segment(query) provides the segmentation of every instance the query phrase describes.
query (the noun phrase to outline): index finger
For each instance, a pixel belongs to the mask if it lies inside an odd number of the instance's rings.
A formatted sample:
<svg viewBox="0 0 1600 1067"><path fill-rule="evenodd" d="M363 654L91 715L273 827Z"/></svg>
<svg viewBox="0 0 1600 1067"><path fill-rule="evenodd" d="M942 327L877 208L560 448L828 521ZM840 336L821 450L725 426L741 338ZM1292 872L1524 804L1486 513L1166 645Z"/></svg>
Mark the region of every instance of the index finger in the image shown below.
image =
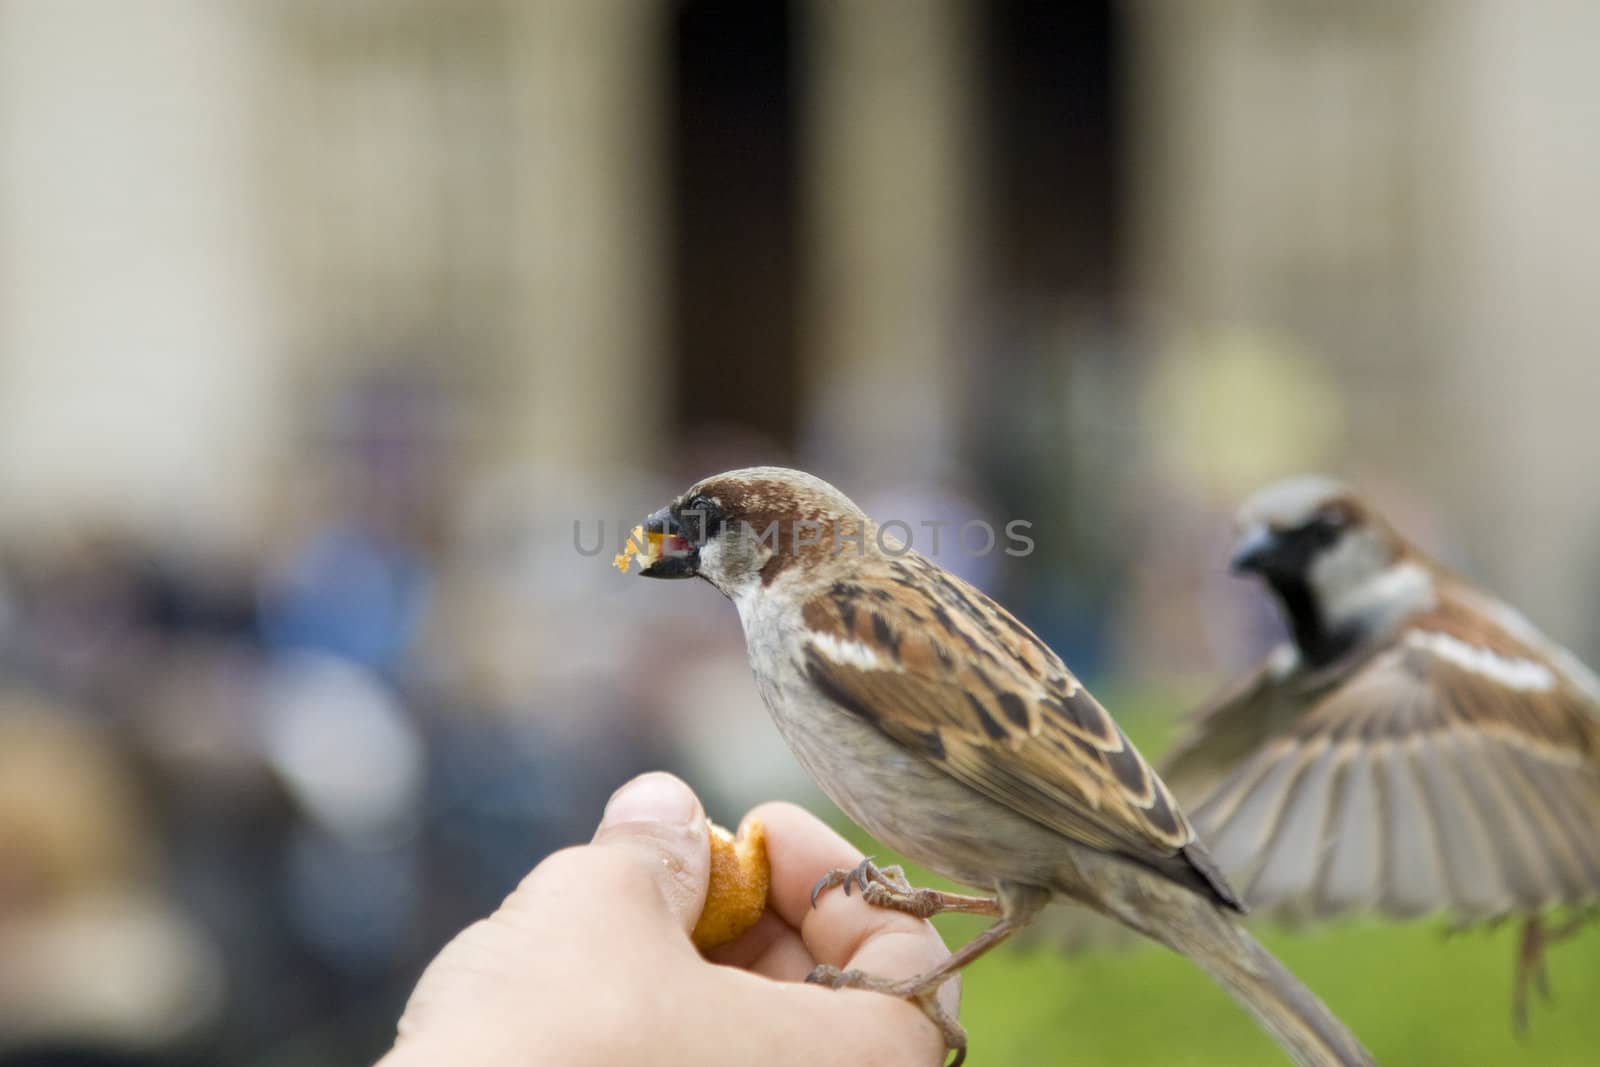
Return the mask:
<svg viewBox="0 0 1600 1067"><path fill-rule="evenodd" d="M815 817L792 803L774 802L757 807L749 817L761 819L766 826L771 874L769 906L788 925L798 930L815 962L859 970L884 978L905 978L930 970L950 955L933 924L900 911L869 905L859 896L832 890L819 896L813 908L810 893L818 879L836 868L852 868L862 861L862 853Z"/></svg>

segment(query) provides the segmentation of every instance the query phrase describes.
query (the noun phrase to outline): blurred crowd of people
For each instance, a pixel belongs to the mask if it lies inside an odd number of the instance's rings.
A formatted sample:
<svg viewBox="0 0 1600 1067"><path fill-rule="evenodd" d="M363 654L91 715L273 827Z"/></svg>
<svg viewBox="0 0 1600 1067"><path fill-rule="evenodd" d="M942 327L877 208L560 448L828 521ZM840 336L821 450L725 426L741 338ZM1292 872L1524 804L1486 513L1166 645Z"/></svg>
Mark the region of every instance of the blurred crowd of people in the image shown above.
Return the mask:
<svg viewBox="0 0 1600 1067"><path fill-rule="evenodd" d="M587 837L612 785L666 758L651 733L646 680L631 676L625 640L585 641L599 614L570 611L614 572L569 552L551 564L594 573L543 584L537 546L509 530L448 529L460 512L436 466L447 447L431 424L426 393L382 383L350 397L336 416L308 505L255 550L230 556L98 531L6 550L0 569L0 980L0 1062L309 1064L362 1062L387 1045L404 997L423 963L449 934L490 909L544 853Z"/></svg>

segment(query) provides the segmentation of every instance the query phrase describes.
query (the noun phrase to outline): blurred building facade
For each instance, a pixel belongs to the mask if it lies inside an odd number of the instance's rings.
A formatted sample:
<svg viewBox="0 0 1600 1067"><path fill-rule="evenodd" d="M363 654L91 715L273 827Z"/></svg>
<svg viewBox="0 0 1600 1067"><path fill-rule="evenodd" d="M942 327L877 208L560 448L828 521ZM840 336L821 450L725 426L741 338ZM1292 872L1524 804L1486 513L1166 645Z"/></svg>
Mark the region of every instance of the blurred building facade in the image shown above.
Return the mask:
<svg viewBox="0 0 1600 1067"><path fill-rule="evenodd" d="M1560 634L1593 640L1596 613L1574 599L1574 574L1593 587L1600 506L1586 485L1600 432L1582 410L1593 390L1584 295L1596 272L1583 203L1600 170L1582 47L1595 16L1583 3L1271 3L1255 0L1086 5L1071 19L1035 3L805 0L737 8L646 0L229 4L18 1L3 6L0 144L0 481L8 526L40 530L75 516L206 538L249 538L325 417L329 392L377 367L420 367L462 400L469 469L555 464L597 476L674 447L701 424L743 423L809 463L868 481L968 467L974 409L1015 380L989 365L1013 306L1096 307L1129 336L1122 357L1146 369L1226 337L1312 360L1338 390L1334 433L1306 459L1427 501L1462 532L1474 564ZM1027 113L1064 100L1088 101L1053 117L1072 158L1047 159L1051 115ZM1046 263L1049 247L1082 249L1088 267Z"/></svg>

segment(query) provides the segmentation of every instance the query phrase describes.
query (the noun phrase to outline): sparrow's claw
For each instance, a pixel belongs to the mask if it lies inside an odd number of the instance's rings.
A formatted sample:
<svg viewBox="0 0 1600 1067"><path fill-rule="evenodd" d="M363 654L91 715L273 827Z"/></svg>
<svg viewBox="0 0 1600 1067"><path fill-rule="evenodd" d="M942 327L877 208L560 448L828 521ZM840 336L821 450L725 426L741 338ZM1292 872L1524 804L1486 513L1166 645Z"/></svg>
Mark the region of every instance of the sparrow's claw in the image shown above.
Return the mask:
<svg viewBox="0 0 1600 1067"><path fill-rule="evenodd" d="M857 988L906 999L917 1005L940 1029L948 1048L956 1053L949 1067L957 1067L965 1061L967 1042L966 1034L954 1017L944 1010L937 997L938 989L965 966L983 955L1032 920L1050 899L1050 893L1040 888L1001 883L1000 898L960 897L931 890L912 890L912 895L929 894L955 902L951 906L964 910L997 914L1000 919L928 972L899 981L892 981L824 965L813 970L805 981L835 989ZM869 894L875 891L899 892L880 882L874 882Z"/></svg>
<svg viewBox="0 0 1600 1067"><path fill-rule="evenodd" d="M873 863L871 858L867 857L854 868L837 868L827 873L815 883L811 892L811 906L814 908L821 893L829 889L842 886L846 895L850 894L852 885L858 885L865 892L868 885L882 877L883 873ZM898 867L890 868L900 873L903 882L903 874Z"/></svg>
<svg viewBox="0 0 1600 1067"><path fill-rule="evenodd" d="M850 872L846 869L835 869L818 879L811 890L810 899L811 906L815 909L819 895L829 889L834 888L845 882Z"/></svg>
<svg viewBox="0 0 1600 1067"><path fill-rule="evenodd" d="M919 1008L939 1029L948 1049L956 1054L946 1067L960 1067L966 1058L967 1034L955 1018L946 1011L938 999L937 992L942 980L930 985L924 980L916 978L899 981L878 978L857 970L843 970L830 965L820 965L806 976L805 982L833 989L860 989L905 999Z"/></svg>
<svg viewBox="0 0 1600 1067"><path fill-rule="evenodd" d="M869 885L876 882L881 876L881 872L874 864L871 857L866 857L846 876L843 887L845 894L849 895L852 883L859 886L864 894Z"/></svg>
<svg viewBox="0 0 1600 1067"><path fill-rule="evenodd" d="M946 912L957 912L998 916L1001 912L998 904L993 898L947 893L932 889L919 889L910 885L902 868L896 865L879 869L869 857L853 868L834 869L816 882L810 895L813 908L821 892L841 885L848 896L853 886L861 886L863 898L869 905L901 911L923 919Z"/></svg>
<svg viewBox="0 0 1600 1067"><path fill-rule="evenodd" d="M859 983L869 979L863 972L852 970L844 970L831 965L823 964L815 967L804 979L805 984L821 985L831 989L854 988Z"/></svg>
<svg viewBox="0 0 1600 1067"><path fill-rule="evenodd" d="M823 964L816 967L804 978L807 984L822 985L832 989L861 989L897 997L911 998L937 988L949 975L940 974L931 982L928 976L917 976L910 979L896 980L877 977L858 970L843 970L834 966Z"/></svg>

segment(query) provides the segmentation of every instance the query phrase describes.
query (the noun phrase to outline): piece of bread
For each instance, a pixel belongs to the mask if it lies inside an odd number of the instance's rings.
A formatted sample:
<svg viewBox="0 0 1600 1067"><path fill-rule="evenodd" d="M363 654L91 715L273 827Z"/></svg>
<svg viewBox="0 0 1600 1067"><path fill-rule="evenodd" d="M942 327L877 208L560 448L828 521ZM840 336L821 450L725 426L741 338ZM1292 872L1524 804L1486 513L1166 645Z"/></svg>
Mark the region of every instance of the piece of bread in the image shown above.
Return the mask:
<svg viewBox="0 0 1600 1067"><path fill-rule="evenodd" d="M748 819L740 828L738 837L708 820L711 849L711 868L706 904L691 934L693 943L702 951L733 941L755 924L765 909L770 883L770 867L767 853L765 827L758 819Z"/></svg>

